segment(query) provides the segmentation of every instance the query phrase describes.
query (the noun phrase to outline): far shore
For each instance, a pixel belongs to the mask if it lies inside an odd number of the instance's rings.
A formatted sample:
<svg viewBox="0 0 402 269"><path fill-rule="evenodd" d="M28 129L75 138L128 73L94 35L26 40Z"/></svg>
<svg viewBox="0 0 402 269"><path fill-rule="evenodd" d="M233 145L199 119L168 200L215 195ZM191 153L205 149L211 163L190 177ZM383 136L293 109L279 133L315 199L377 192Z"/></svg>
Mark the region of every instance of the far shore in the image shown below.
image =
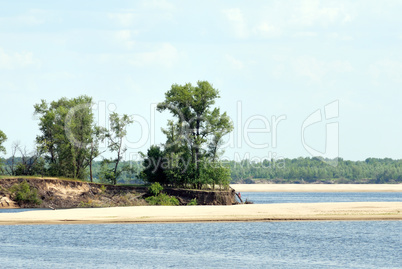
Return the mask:
<svg viewBox="0 0 402 269"><path fill-rule="evenodd" d="M352 203L321 203L303 204L299 203L287 204L249 204L226 206L147 206L125 207L101 208L74 209L54 210L43 210L29 211L14 213L0 213L0 225L43 224L90 224L113 223L158 223L181 222L219 222L242 221L317 221L374 220L402 220L402 202L356 202Z"/></svg>
<svg viewBox="0 0 402 269"><path fill-rule="evenodd" d="M237 192L402 192L402 184L231 184L230 186Z"/></svg>

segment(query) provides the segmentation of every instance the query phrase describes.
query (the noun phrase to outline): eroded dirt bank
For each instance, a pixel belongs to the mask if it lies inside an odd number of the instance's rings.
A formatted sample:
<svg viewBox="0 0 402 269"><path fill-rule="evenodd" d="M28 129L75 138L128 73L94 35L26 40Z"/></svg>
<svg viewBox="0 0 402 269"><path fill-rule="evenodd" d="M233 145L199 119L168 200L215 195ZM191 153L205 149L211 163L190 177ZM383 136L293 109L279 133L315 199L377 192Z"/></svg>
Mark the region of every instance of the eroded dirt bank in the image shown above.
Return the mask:
<svg viewBox="0 0 402 269"><path fill-rule="evenodd" d="M145 205L147 204L143 198L147 196L147 188L138 186L121 186L107 185L78 181L49 178L6 178L0 180L0 208L36 207L45 208L61 208L94 207L125 206ZM181 204L185 204L195 197L199 205L230 205L234 202L234 191L196 191L177 189L165 189L166 194L177 196ZM18 203L13 200L9 190L13 185L22 183L24 180L31 186L37 189L39 198L43 201L40 205Z"/></svg>

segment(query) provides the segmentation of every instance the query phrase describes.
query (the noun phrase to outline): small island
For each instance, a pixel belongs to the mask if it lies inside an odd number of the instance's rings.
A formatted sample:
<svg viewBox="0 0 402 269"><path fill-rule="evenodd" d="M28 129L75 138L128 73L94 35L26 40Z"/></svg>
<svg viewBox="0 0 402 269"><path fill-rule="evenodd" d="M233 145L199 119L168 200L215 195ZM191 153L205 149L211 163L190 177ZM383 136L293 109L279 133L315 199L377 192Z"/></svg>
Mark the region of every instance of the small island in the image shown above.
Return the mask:
<svg viewBox="0 0 402 269"><path fill-rule="evenodd" d="M114 112L109 115L109 128L96 125L91 107L92 98L85 96L70 99L62 98L49 104L44 100L34 106L34 112L39 118L40 135L36 137L36 149L30 154L18 143L13 144L12 156L2 161L0 183L0 208L43 208L55 210L13 213L2 213L0 224L57 223L183 222L194 221L274 221L317 220L402 220L402 202L381 202L306 204L274 204L238 205L243 202L238 192L276 192L339 192L402 191L400 170L401 162L388 159L376 159L370 158L363 162L351 162L336 158L337 167L326 164L327 160L316 158L283 159L279 161L274 159L255 162L248 160L223 162L222 138L233 130L233 124L227 114L214 105L220 93L208 81L198 81L196 85L189 83L183 85L173 84L165 94L165 100L157 105L158 112L168 111L173 117L162 130L167 139L165 143L151 146L146 153L141 153L142 161L132 162L123 159L127 149L124 144L128 126L134 122L128 115L119 115ZM6 134L0 132L0 146L7 138ZM152 207L155 205L186 206L182 207ZM106 149L100 150L100 143L106 143ZM103 157L105 150L113 157ZM204 205L201 207L187 207L187 205ZM2 145L0 150L5 153L6 149Z"/></svg>

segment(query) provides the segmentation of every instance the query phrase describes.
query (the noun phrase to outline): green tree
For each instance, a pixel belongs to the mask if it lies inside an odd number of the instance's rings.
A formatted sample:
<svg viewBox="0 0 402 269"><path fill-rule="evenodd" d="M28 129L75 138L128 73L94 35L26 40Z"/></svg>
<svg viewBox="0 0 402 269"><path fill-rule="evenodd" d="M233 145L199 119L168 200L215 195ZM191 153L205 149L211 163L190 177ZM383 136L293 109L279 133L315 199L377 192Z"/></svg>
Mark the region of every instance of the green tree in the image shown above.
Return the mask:
<svg viewBox="0 0 402 269"><path fill-rule="evenodd" d="M215 189L215 185L219 185L219 186L224 188L225 190L228 187L231 180L231 177L230 168L224 166L220 163L216 162L212 163L209 161L206 162L203 162L201 166L200 167L200 172L199 181L203 184L207 184L211 186Z"/></svg>
<svg viewBox="0 0 402 269"><path fill-rule="evenodd" d="M7 137L4 132L0 130L0 152L4 152L2 153L6 154L6 150L4 146L3 147L3 143L7 140Z"/></svg>
<svg viewBox="0 0 402 269"><path fill-rule="evenodd" d="M7 137L4 132L0 130L0 154L2 151L5 155L6 154L6 150L4 146L3 147L3 143L7 140ZM3 160L4 159L0 158L0 173L3 173Z"/></svg>
<svg viewBox="0 0 402 269"><path fill-rule="evenodd" d="M48 173L53 176L61 176L85 179L85 168L89 165L91 144L93 140L93 114L91 108L92 98L87 96L80 96L72 99L62 98L49 104L44 100L34 106L36 115L40 115L39 124L41 135L37 136L36 141L41 151L46 153L46 159L49 164Z"/></svg>
<svg viewBox="0 0 402 269"><path fill-rule="evenodd" d="M129 116L125 114L120 117L117 113L113 113L109 116L110 128L106 136L109 143L108 147L111 152L115 152L117 156L113 159L104 160L104 163L113 163L114 165L113 169L108 169L104 170L104 177L108 180L113 184L117 184L117 179L123 171L128 169L128 167L124 167L123 169L118 169L120 161L123 159L123 156L127 149L123 144L124 137L128 134L126 129L128 125L133 123L133 120Z"/></svg>
<svg viewBox="0 0 402 269"><path fill-rule="evenodd" d="M158 146L152 145L147 152L147 156L143 155L144 160L143 161L143 166L144 168L141 173L141 177L147 179L148 183L152 183L158 182L164 185L168 184L166 175L163 170L162 165L165 159L164 158L164 154L160 147Z"/></svg>
<svg viewBox="0 0 402 269"><path fill-rule="evenodd" d="M223 151L220 152L219 149L222 144L222 138L233 130L233 125L230 119L226 113L221 114L219 108L215 108L210 115L206 115L209 123L206 127L210 129L206 132L212 134L208 144L208 149L207 156L212 159L212 162L216 162L219 158Z"/></svg>
<svg viewBox="0 0 402 269"><path fill-rule="evenodd" d="M169 182L175 185L186 186L188 183L197 188L202 188L202 185L208 184L214 182L226 183L226 181L215 178L206 179L205 174L205 168L200 167L206 163L216 163L219 159L219 149L223 136L232 131L234 127L226 113L221 113L219 108L213 108L216 99L219 98L219 91L206 81L198 81L196 87L189 83L183 85L173 84L170 89L165 95L165 101L158 104L157 109L161 112L167 110L175 117L176 121L168 121L168 128L162 130L167 137L163 155L168 161L168 169L164 169L164 172L167 176ZM208 172L208 176L217 174ZM212 166L207 166L209 171Z"/></svg>
<svg viewBox="0 0 402 269"><path fill-rule="evenodd" d="M41 164L40 161L41 157L40 154L41 153L36 150L32 152L28 153L26 147L22 148L19 144L18 142L14 144L17 148L20 154L20 161L17 165L15 171L15 175L35 175L40 174L40 169L39 165Z"/></svg>
<svg viewBox="0 0 402 269"><path fill-rule="evenodd" d="M107 134L107 129L99 126L94 126L93 130L92 131L90 143L89 152L87 156L89 165L90 181L93 182L93 162L95 158L101 155L104 151L101 152L99 149L99 144L100 142L105 140L108 133Z"/></svg>

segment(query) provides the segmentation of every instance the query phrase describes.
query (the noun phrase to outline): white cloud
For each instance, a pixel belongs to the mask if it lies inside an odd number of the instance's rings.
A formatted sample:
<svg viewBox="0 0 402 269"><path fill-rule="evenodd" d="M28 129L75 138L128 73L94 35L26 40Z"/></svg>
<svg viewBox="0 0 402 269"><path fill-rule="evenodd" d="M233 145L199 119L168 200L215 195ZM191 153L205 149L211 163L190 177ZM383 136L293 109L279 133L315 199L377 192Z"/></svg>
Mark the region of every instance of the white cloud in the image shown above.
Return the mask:
<svg viewBox="0 0 402 269"><path fill-rule="evenodd" d="M179 54L176 48L172 45L168 43L164 43L157 49L153 51L140 53L135 54L128 58L128 62L133 65L139 67L150 66L154 65L163 67L168 68L172 67L178 60Z"/></svg>
<svg viewBox="0 0 402 269"><path fill-rule="evenodd" d="M369 73L376 79L378 79L384 76L389 79L391 79L399 82L402 81L402 62L400 61L392 60L388 59L385 59L378 61L375 63L370 65L369 69Z"/></svg>
<svg viewBox="0 0 402 269"><path fill-rule="evenodd" d="M340 3L336 1L307 0L293 2L273 1L254 9L250 8L238 8L224 9L222 12L225 18L230 24L231 30L237 38L243 39L251 37L266 38L276 38L284 36L303 37L311 37L316 36L320 27L327 27L336 25L340 25L351 22L356 16L355 6L350 3Z"/></svg>
<svg viewBox="0 0 402 269"><path fill-rule="evenodd" d="M236 36L236 37L241 38L247 38L249 34L245 20L241 10L238 8L235 8L231 9L227 9L223 11L226 17L232 24L233 29Z"/></svg>
<svg viewBox="0 0 402 269"><path fill-rule="evenodd" d="M24 25L33 26L40 25L46 22L47 18L51 15L49 12L43 10L37 9L32 9L27 12L13 17L4 17L0 18L0 22L1 24L10 25Z"/></svg>
<svg viewBox="0 0 402 269"><path fill-rule="evenodd" d="M146 0L148 1L143 1L140 7L135 9L125 9L124 11L120 12L107 13L107 17L115 23L120 26L126 28L133 26L135 24L145 24L150 22L154 23L160 20L172 20L174 11L176 11L176 7L171 3L167 1L163 0Z"/></svg>
<svg viewBox="0 0 402 269"><path fill-rule="evenodd" d="M354 70L351 64L347 61L336 60L327 62L318 60L316 58L309 56L302 56L298 58L293 62L293 68L296 73L300 76L308 77L311 81L316 82L321 82L324 77L330 74L335 73L348 73Z"/></svg>
<svg viewBox="0 0 402 269"><path fill-rule="evenodd" d="M335 40L340 40L344 41L353 40L353 37L348 35L344 35L334 32L326 34L327 38Z"/></svg>
<svg viewBox="0 0 402 269"><path fill-rule="evenodd" d="M138 35L138 31L126 30L120 30L115 32L114 36L117 42L121 44L124 47L128 49L132 49L135 44L135 42L133 39L134 36Z"/></svg>
<svg viewBox="0 0 402 269"><path fill-rule="evenodd" d="M326 25L338 22L344 23L352 21L353 17L351 13L341 4L335 1L333 6L329 1L311 0L305 0L301 2L299 7L297 7L293 15L292 22L295 24L303 26L311 26L318 23L322 25Z"/></svg>
<svg viewBox="0 0 402 269"><path fill-rule="evenodd" d="M147 0L143 2L143 6L147 8L160 9L168 11L174 11L176 8L172 3L165 0Z"/></svg>
<svg viewBox="0 0 402 269"><path fill-rule="evenodd" d="M125 27L129 27L130 26L135 22L136 18L135 14L131 13L110 13L106 15L109 17L108 18L114 21L121 26Z"/></svg>
<svg viewBox="0 0 402 269"><path fill-rule="evenodd" d="M16 83L9 81L5 81L7 80L3 79L4 78L0 79L0 89L2 89L2 99L7 100L6 96L4 96L8 94L11 95L13 94L11 93L15 93L18 88L15 84Z"/></svg>
<svg viewBox="0 0 402 269"><path fill-rule="evenodd" d="M229 63L231 67L232 66L234 69L241 70L245 67L244 66L243 62L239 60L228 54L224 56Z"/></svg>
<svg viewBox="0 0 402 269"><path fill-rule="evenodd" d="M78 76L72 73L64 71L60 71L62 72L53 72L45 73L41 76L45 79L50 81L54 81L67 80L76 79Z"/></svg>
<svg viewBox="0 0 402 269"><path fill-rule="evenodd" d="M263 22L254 27L253 32L258 36L265 38L270 38L279 36L281 33L281 29L267 22Z"/></svg>
<svg viewBox="0 0 402 269"><path fill-rule="evenodd" d="M121 40L127 40L131 38L131 31L129 30L120 30L116 32L116 38L117 38Z"/></svg>
<svg viewBox="0 0 402 269"><path fill-rule="evenodd" d="M299 32L294 35L296 37L316 37L317 35L317 33L315 32Z"/></svg>
<svg viewBox="0 0 402 269"><path fill-rule="evenodd" d="M335 72L340 73L344 73L351 72L354 70L350 62L346 61L342 61L339 60L331 62L327 66Z"/></svg>
<svg viewBox="0 0 402 269"><path fill-rule="evenodd" d="M0 50L0 69L6 69L10 70L32 66L36 66L36 67L40 66L40 61L34 58L34 57L32 52L22 52L6 53L1 47Z"/></svg>
<svg viewBox="0 0 402 269"><path fill-rule="evenodd" d="M276 78L281 78L285 72L286 71L286 67L285 64L281 63L282 64L278 64L274 69L272 73L272 75Z"/></svg>
<svg viewBox="0 0 402 269"><path fill-rule="evenodd" d="M323 63L312 57L304 56L303 57L299 57L294 63L293 61L293 67L295 71L298 75L307 77L316 82L321 81L321 79L326 73Z"/></svg>
<svg viewBox="0 0 402 269"><path fill-rule="evenodd" d="M125 89L130 89L130 93L131 92L141 93L142 92L142 88L138 83L138 82L131 77L130 77L125 80Z"/></svg>

